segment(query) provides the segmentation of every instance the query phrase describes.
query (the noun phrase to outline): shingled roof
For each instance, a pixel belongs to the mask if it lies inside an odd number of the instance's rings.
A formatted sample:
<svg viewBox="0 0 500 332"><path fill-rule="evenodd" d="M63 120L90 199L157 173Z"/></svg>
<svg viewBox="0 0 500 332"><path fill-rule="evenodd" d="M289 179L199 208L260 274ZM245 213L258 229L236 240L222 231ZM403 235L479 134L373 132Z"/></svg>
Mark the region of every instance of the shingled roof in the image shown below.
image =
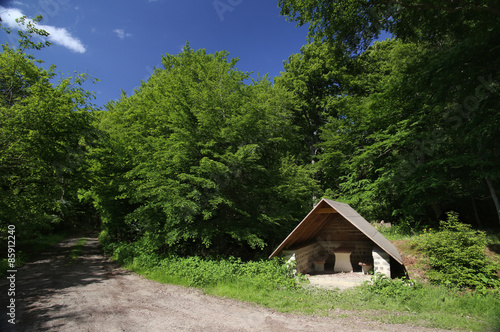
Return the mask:
<svg viewBox="0 0 500 332"><path fill-rule="evenodd" d="M276 257L282 250L288 249L315 240L323 228L330 222L330 218L332 214L338 214L348 221L377 245L386 252L400 264L403 265L402 259L396 247L379 232L367 221L350 206L347 204L327 199L322 199L277 248L268 258Z"/></svg>

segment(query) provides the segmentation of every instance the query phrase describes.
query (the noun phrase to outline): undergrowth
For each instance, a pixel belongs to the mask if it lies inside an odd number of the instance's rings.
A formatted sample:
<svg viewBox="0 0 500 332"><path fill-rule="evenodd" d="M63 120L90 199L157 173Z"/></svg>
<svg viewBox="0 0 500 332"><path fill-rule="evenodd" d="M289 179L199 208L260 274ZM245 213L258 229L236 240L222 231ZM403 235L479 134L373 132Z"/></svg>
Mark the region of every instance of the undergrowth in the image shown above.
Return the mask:
<svg viewBox="0 0 500 332"><path fill-rule="evenodd" d="M239 258L230 257L225 259L214 259L195 257L182 257L172 256L161 259L153 254L138 254L132 245L124 245L116 248L112 257L129 269L136 271L142 271L146 274L160 278L165 282L180 283L186 286L199 287L211 287L220 284L225 284L243 280L259 289L268 289L272 288L293 289L298 287L297 279L288 269L280 259L252 261L244 262Z"/></svg>

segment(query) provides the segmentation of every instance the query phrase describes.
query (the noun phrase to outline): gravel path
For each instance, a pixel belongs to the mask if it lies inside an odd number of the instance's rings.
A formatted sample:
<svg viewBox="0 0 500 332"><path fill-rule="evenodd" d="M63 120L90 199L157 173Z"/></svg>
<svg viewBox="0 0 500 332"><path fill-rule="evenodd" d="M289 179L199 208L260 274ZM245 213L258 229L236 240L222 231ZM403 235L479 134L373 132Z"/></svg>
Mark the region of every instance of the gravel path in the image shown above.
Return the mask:
<svg viewBox="0 0 500 332"><path fill-rule="evenodd" d="M16 273L16 325L8 324L6 312L0 318L0 331L148 331L317 331L438 331L433 329L419 329L410 326L382 324L356 317L348 312L336 311L337 318L315 317L281 313L251 304L206 295L194 289L154 282L118 267L101 254L96 238L88 238L80 258L74 264L67 261L68 253L79 238L71 238L60 243L49 251L41 255L37 261L27 264ZM1 293L0 298L2 308L6 308L8 283L4 279L0 284Z"/></svg>

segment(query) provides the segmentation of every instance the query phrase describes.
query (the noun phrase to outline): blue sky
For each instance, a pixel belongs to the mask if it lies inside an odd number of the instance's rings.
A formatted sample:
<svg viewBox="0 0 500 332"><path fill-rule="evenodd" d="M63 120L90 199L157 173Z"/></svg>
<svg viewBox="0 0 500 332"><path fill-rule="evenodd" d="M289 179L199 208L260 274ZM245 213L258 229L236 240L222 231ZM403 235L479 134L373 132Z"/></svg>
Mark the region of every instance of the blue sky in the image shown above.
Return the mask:
<svg viewBox="0 0 500 332"><path fill-rule="evenodd" d="M36 58L44 60L46 65L55 64L58 72L65 76L72 76L75 72L88 74L100 80L97 84L85 86L96 93L96 105L103 106L107 101L119 99L122 89L130 95L140 82L147 79L155 66L160 67L162 54L178 54L188 40L192 49L204 48L210 53L223 50L229 51L231 58L240 58L237 66L239 70L269 75L272 79L283 70L283 63L291 54L300 52L300 47L306 43L307 27L297 28L295 23L288 22L279 13L276 0L137 0L133 1L97 0L78 1L74 0L22 0L0 1L0 14L3 26L14 25L14 18L19 15L25 15L29 18L39 15L44 16L41 27L51 33L52 46L41 51L33 51ZM15 42L16 34L0 33L0 42Z"/></svg>

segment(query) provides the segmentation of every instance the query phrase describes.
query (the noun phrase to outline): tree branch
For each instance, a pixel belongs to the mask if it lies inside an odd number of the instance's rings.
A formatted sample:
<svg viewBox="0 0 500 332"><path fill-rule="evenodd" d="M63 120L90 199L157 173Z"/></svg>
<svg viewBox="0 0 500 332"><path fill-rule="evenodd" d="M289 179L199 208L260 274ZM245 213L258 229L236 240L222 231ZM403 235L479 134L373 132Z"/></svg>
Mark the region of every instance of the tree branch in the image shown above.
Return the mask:
<svg viewBox="0 0 500 332"><path fill-rule="evenodd" d="M495 7L487 6L457 6L452 7L443 5L441 6L423 3L414 5L413 4L409 4L404 1L400 0L388 0L388 3L399 5L405 8L411 9L422 10L443 10L450 13L453 13L468 9L490 13L500 18L500 9ZM447 3L451 5L455 2L453 1Z"/></svg>

